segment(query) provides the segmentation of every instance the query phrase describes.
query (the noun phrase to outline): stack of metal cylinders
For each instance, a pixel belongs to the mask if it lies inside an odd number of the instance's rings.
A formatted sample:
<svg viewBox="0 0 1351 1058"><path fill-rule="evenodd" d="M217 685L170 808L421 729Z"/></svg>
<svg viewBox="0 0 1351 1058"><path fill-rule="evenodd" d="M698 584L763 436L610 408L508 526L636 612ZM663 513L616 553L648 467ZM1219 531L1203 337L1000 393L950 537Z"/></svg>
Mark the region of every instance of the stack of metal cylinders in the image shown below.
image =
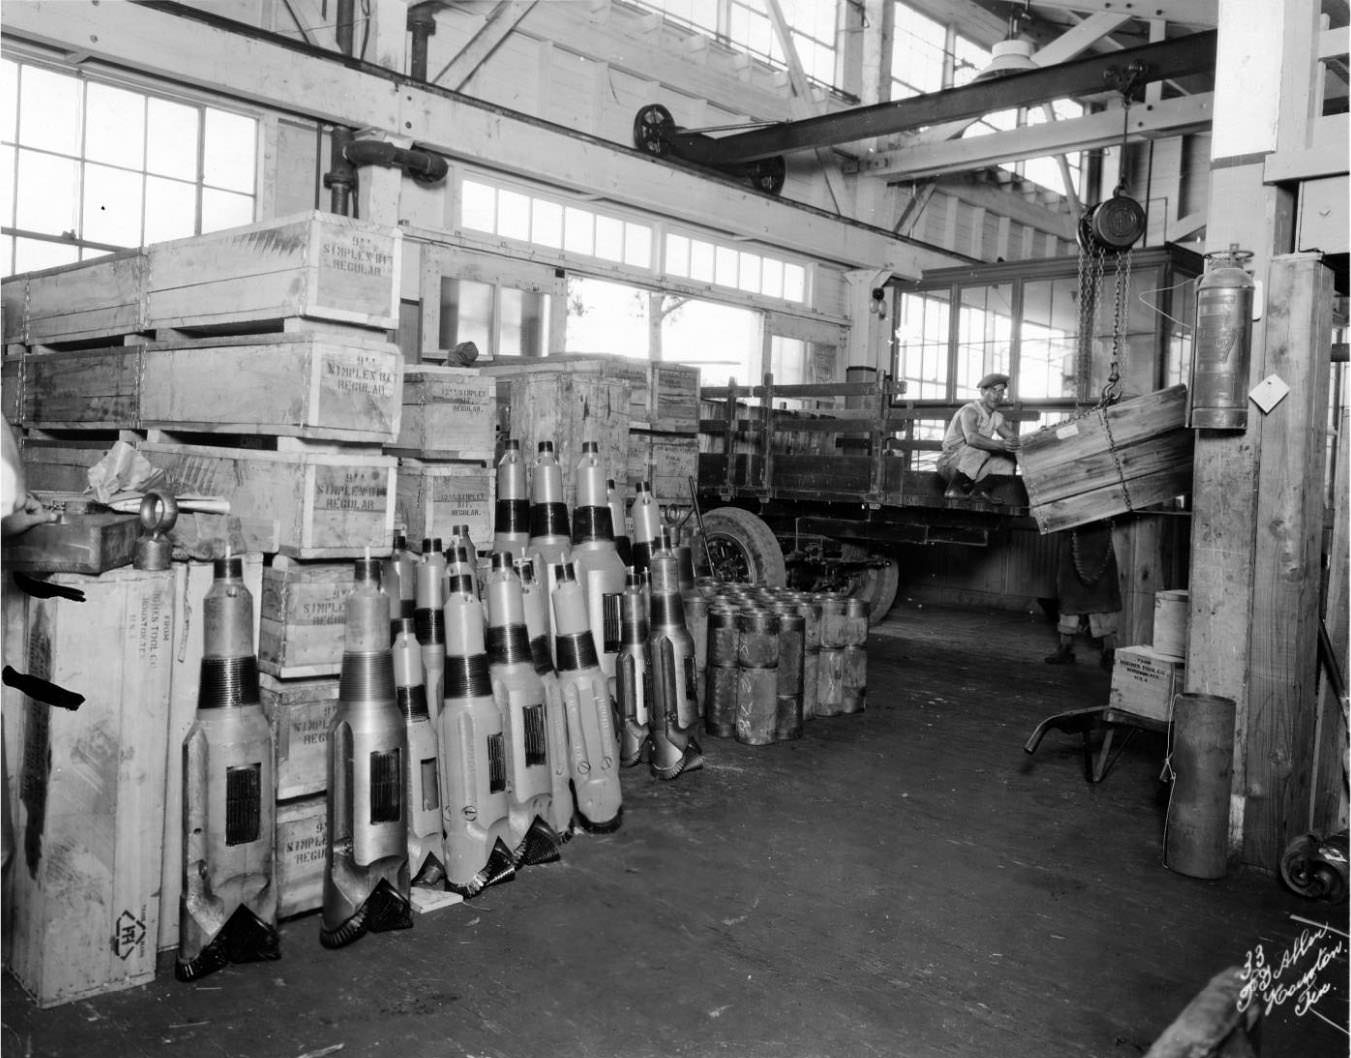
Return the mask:
<svg viewBox="0 0 1351 1058"><path fill-rule="evenodd" d="M803 733L803 719L804 639L805 621L795 601L782 599L774 605L779 627L779 650L775 739L780 741L801 738Z"/></svg>
<svg viewBox="0 0 1351 1058"><path fill-rule="evenodd" d="M736 729L738 633L736 607L723 598L715 598L708 610L706 656L705 730L710 735L721 738L734 738Z"/></svg>
<svg viewBox="0 0 1351 1058"><path fill-rule="evenodd" d="M843 662L842 699L843 713L854 713L863 711L866 706L868 613L868 605L865 601L851 598L847 601L843 627L844 639Z"/></svg>
<svg viewBox="0 0 1351 1058"><path fill-rule="evenodd" d="M846 598L833 593L824 593L819 598L821 606L820 637L821 641L816 711L819 716L836 716L844 713L844 651L846 644Z"/></svg>
<svg viewBox="0 0 1351 1058"><path fill-rule="evenodd" d="M803 710L804 722L817 716L817 705L819 694L819 680L821 641L820 634L821 607L819 602L808 593L798 593L793 597L804 620Z"/></svg>
<svg viewBox="0 0 1351 1058"><path fill-rule="evenodd" d="M777 613L759 606L747 606L738 611L736 619L738 634L737 659L738 663L735 732L736 741L750 745L766 745L776 740L778 699L779 622Z"/></svg>

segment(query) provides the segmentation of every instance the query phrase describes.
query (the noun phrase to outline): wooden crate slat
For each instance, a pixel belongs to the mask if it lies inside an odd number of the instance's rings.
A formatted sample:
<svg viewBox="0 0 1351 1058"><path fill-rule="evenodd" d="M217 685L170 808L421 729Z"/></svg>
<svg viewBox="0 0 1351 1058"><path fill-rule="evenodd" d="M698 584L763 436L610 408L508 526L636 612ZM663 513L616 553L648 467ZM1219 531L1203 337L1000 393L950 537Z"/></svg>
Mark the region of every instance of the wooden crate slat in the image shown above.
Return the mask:
<svg viewBox="0 0 1351 1058"><path fill-rule="evenodd" d="M352 563L321 563L296 564L276 563L265 571L262 580L258 658L260 670L271 676L286 679L299 677L336 675L340 671L344 641L346 596L351 592L354 575Z"/></svg>
<svg viewBox="0 0 1351 1058"><path fill-rule="evenodd" d="M147 261L144 251L128 251L85 262L5 278L3 340L27 343L92 339L132 333L145 328L145 288Z"/></svg>
<svg viewBox="0 0 1351 1058"><path fill-rule="evenodd" d="M1101 520L1168 501L1190 490L1192 465L1189 460L1185 465L1147 477L1135 479L1126 484L1116 483L1041 505L1031 505L1029 511L1044 534Z"/></svg>

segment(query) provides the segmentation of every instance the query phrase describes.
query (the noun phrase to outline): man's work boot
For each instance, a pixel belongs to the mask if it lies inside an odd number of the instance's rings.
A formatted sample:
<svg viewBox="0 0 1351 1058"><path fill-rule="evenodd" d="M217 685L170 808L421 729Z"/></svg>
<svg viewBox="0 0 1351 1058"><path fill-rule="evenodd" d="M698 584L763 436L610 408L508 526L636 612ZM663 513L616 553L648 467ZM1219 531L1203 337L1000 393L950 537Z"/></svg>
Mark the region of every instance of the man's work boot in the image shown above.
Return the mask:
<svg viewBox="0 0 1351 1058"><path fill-rule="evenodd" d="M944 494L945 499L964 499L970 495L975 483L971 478L960 472L955 472L953 477Z"/></svg>
<svg viewBox="0 0 1351 1058"><path fill-rule="evenodd" d="M1057 665L1074 664L1076 660L1073 648L1071 644L1060 644L1054 654L1045 657L1044 662L1048 664Z"/></svg>

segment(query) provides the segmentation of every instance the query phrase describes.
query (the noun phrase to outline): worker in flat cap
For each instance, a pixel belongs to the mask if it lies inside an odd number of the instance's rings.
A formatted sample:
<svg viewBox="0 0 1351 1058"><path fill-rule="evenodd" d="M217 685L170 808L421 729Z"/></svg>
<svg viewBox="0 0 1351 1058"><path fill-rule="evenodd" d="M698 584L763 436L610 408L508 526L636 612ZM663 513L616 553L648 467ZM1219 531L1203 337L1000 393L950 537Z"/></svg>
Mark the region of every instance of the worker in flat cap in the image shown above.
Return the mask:
<svg viewBox="0 0 1351 1058"><path fill-rule="evenodd" d="M1003 403L1010 377L1001 373L989 373L978 382L979 398L964 405L956 412L948 426L937 465L938 474L947 484L945 498L977 497L994 504L1004 502L990 491L986 480L991 474L1010 475L1017 469L1014 454L1022 443L997 408Z"/></svg>

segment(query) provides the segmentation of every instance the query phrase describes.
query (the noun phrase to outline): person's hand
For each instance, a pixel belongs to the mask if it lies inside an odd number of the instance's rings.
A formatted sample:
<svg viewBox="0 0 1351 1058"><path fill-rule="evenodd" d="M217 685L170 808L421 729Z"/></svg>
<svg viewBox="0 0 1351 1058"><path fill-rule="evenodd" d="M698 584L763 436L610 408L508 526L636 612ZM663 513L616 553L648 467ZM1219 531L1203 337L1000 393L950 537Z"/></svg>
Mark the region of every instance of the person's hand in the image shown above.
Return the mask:
<svg viewBox="0 0 1351 1058"><path fill-rule="evenodd" d="M1016 451L1021 448L1021 439L1016 436L1009 438L1004 438L1005 451Z"/></svg>
<svg viewBox="0 0 1351 1058"><path fill-rule="evenodd" d="M48 509L37 499L30 494L25 494L22 503L11 513L0 519L3 536L8 537L25 531L36 525L51 523L58 520L58 514Z"/></svg>

